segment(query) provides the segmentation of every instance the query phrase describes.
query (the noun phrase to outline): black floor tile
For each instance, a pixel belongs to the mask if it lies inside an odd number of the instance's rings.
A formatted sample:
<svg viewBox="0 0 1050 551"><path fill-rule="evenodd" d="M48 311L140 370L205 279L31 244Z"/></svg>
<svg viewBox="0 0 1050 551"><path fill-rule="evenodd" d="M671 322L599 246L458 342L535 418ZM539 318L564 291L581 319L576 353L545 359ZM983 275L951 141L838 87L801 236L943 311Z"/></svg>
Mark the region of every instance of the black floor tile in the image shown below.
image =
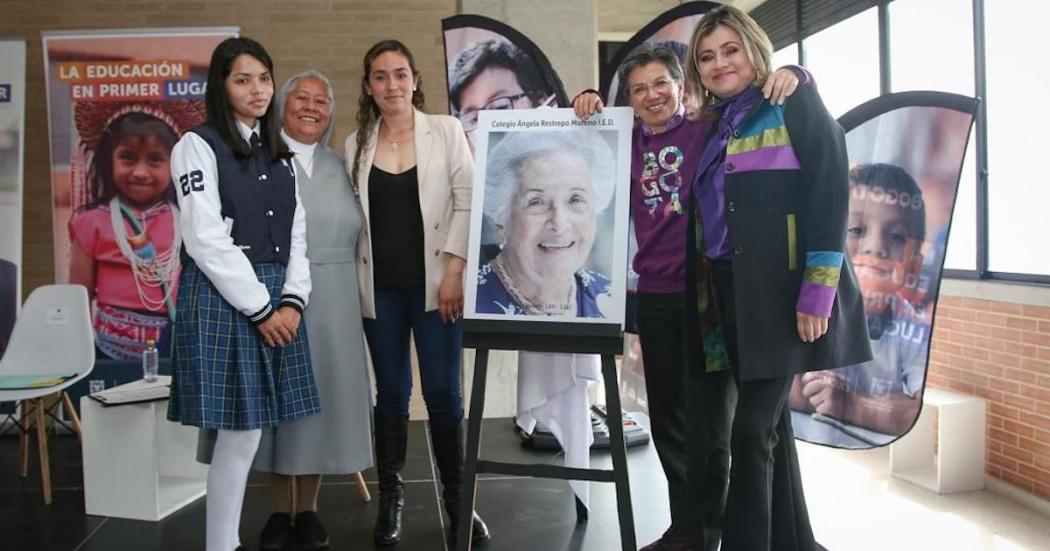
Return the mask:
<svg viewBox="0 0 1050 551"><path fill-rule="evenodd" d="M523 447L519 436L512 419L485 419L482 424L482 433L480 455L482 459L493 461L507 462L562 465L564 461L561 450L534 450ZM503 475L483 473L478 478L502 477Z"/></svg>
<svg viewBox="0 0 1050 551"><path fill-rule="evenodd" d="M373 501L366 503L361 500L354 486L349 484L322 485L318 506L319 515L330 535L333 549L372 549L373 528L378 508L378 495L374 484L369 488L375 495ZM405 483L405 505L403 516L402 543L395 549L410 550L441 549L442 531L435 488L431 481ZM250 488L246 496L246 503L242 518L242 541L253 549L258 539L258 534L270 512L265 501L265 493L262 488Z"/></svg>
<svg viewBox="0 0 1050 551"><path fill-rule="evenodd" d="M27 478L20 477L19 441L16 436L0 437L0 548L16 550L67 551L73 549L91 533L104 519L85 515L81 457L78 441L71 436L52 436L48 439L51 470L53 504L44 505L36 438L31 439Z"/></svg>
<svg viewBox="0 0 1050 551"><path fill-rule="evenodd" d="M49 506L44 505L41 491L38 485L23 491L0 491L0 549L10 550L57 551L70 551L91 534L105 519L100 517L86 516L84 512L84 495L82 489L63 489L53 491L53 503ZM5 470L10 470L14 463L0 463Z"/></svg>
<svg viewBox="0 0 1050 551"><path fill-rule="evenodd" d="M34 490L41 496L41 477L37 442L35 435L29 440L29 459L26 479L20 476L19 449L19 438L12 434L0 438L0 492L11 490ZM51 434L48 439L50 471L53 488L73 488L82 489L83 483L82 458L78 439L70 435L59 435Z"/></svg>
<svg viewBox="0 0 1050 551"><path fill-rule="evenodd" d="M17 471L18 438L0 438L0 549L24 551L200 551L204 546L205 499L200 499L158 523L84 515L82 468L78 440L66 436L51 439L55 498L52 506L43 506L38 465L33 451L28 478L22 480ZM577 526L573 495L566 481L484 475L478 483L477 508L493 532L493 541L485 549L505 551L565 550L604 551L620 549L614 485L592 482L590 521ZM417 551L443 551L442 517L425 422L411 422L409 428L408 454L404 476L407 481L403 540L396 548L376 548L372 543L372 530L378 505L374 468L364 473L374 501L363 503L350 475L325 477L319 500L319 514L332 539L332 550L391 549ZM668 522L665 482L653 447L630 448L628 455L636 530L639 546L660 536ZM561 452L525 450L507 418L484 421L481 456L486 459L511 462L562 464ZM257 476L251 477L246 495L241 527L242 542L253 550L269 512L266 490ZM592 452L592 467L609 469L612 463L607 451Z"/></svg>
<svg viewBox="0 0 1050 551"><path fill-rule="evenodd" d="M485 520L493 534L491 549L503 551L560 550L607 551L621 549L615 485L609 483L590 482L590 503L589 520L585 523L577 524L574 495L567 481L493 476L479 479L476 502L477 511ZM637 543L639 547L659 537L669 524L666 481L652 444L628 449L628 466ZM562 464L561 455L529 450L516 445L500 434L508 431L516 442L517 436L503 424L506 420L494 419L483 422L482 458L509 462ZM592 450L591 468L612 468L611 454L606 450Z"/></svg>
<svg viewBox="0 0 1050 551"><path fill-rule="evenodd" d="M123 551L127 550L176 551L203 550L205 546L204 537L204 499L202 498L158 522L152 522L115 518L105 518L99 527L82 545L77 551Z"/></svg>

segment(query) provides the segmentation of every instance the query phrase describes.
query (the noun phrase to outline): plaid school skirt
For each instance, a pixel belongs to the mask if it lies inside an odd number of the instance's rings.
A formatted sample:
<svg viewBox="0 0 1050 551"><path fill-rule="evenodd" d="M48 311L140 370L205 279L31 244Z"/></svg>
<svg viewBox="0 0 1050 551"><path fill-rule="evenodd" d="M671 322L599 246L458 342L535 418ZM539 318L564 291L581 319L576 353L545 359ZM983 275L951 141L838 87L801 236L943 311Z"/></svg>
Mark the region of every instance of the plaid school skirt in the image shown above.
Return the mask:
<svg viewBox="0 0 1050 551"><path fill-rule="evenodd" d="M191 261L184 265L180 276L173 341L173 373L168 415L169 420L208 429L246 430L272 427L278 424L320 413L320 406L311 366L305 325L300 326L297 336L288 346L276 348L267 346L253 323L228 303L211 282ZM278 264L261 264L254 267L259 280L267 286L274 308L278 308L284 279L284 267Z"/></svg>

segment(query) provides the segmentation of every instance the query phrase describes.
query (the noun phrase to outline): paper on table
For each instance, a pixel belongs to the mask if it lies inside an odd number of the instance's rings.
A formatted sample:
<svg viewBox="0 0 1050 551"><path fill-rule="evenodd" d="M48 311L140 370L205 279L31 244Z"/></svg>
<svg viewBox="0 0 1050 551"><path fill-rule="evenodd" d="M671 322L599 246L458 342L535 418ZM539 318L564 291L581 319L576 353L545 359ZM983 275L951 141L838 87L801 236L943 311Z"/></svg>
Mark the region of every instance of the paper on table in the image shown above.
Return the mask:
<svg viewBox="0 0 1050 551"><path fill-rule="evenodd" d="M95 393L88 396L106 406L130 404L164 400L168 399L170 394L170 376L160 376L156 382L137 381Z"/></svg>
<svg viewBox="0 0 1050 551"><path fill-rule="evenodd" d="M18 374L0 375L0 390L14 390L44 388L58 385L76 375L75 373L60 373L58 374L44 374L22 375Z"/></svg>

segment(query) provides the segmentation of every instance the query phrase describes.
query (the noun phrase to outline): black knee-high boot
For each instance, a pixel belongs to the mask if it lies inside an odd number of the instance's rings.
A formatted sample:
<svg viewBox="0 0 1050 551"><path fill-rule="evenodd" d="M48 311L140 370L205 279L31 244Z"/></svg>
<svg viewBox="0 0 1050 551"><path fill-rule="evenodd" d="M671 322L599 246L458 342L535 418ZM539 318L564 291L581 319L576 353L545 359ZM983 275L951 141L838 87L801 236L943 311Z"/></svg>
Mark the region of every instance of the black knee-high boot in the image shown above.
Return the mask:
<svg viewBox="0 0 1050 551"><path fill-rule="evenodd" d="M403 483L401 472L405 465L408 416L382 414L377 408L374 415L375 423L375 445L377 460L378 485L380 494L379 511L375 525L374 538L376 545L392 545L400 542L402 511L404 504Z"/></svg>
<svg viewBox="0 0 1050 551"><path fill-rule="evenodd" d="M464 439L463 424L459 423L451 428L441 428L431 424L431 438L443 488L443 502L450 521L450 526L447 532L447 540L454 544L458 523L458 515L463 492L462 481L464 466ZM472 531L471 542L478 543L490 539L489 529L475 511L472 517Z"/></svg>

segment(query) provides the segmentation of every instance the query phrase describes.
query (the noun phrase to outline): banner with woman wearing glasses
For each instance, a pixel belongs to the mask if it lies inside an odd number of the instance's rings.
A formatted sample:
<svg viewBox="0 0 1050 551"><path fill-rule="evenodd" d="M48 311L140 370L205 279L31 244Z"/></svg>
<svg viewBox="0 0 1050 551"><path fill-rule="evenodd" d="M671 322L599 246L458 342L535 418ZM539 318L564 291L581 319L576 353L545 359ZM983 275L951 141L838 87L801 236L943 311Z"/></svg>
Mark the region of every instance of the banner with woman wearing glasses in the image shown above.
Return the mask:
<svg viewBox="0 0 1050 551"><path fill-rule="evenodd" d="M595 199L591 205L595 222L612 201L619 156L616 128L602 128L607 132L566 131L569 124L582 125L570 116L552 111L543 114L522 112L509 116L516 126L510 129L505 121L496 124L504 130L489 134L489 128L479 130L480 113L568 106L562 83L546 57L532 41L503 23L476 15L460 15L443 20L447 64L450 112L460 120L477 161L475 205L485 205L485 215L472 222L472 263L467 266L478 274L477 282L468 281L467 316L540 316L539 320L550 319L623 323L622 277L614 276L613 258L616 247L613 214L619 209L611 209L601 217L610 231L586 232L584 238L563 242L552 240L536 245L546 256L581 257L571 262L574 271L588 275L573 288L593 287L597 291L578 300L569 293L559 299L537 302L536 292L550 289L547 285L527 285L532 281L545 281L545 273L519 274L522 285L509 282L509 273L522 270L510 258L526 257L513 246L537 239L517 230L522 217L504 220L500 216L508 214L508 204L527 191L521 184L522 170L510 171L509 166L525 156L569 148L552 144L566 143L591 165L585 175ZM511 134L540 128L544 124L550 125L548 134L510 137L500 148L495 145ZM489 151L477 150L486 134L489 140ZM614 287L621 292L619 302L612 300ZM470 290L477 292L477 299L470 304ZM575 141L590 140L595 144L571 144ZM522 244L521 252L532 250ZM546 260L533 259L543 266Z"/></svg>
<svg viewBox="0 0 1050 551"><path fill-rule="evenodd" d="M476 153L475 137L479 112L485 110L528 109L545 106L562 107L570 106L563 85L547 58L533 42L514 29L498 21L477 15L460 15L444 19L442 23L445 48L450 113L462 122L472 153Z"/></svg>
<svg viewBox="0 0 1050 551"><path fill-rule="evenodd" d="M580 201L575 202L586 222L577 240L543 239L531 249L551 258L532 265L549 268L521 273L519 260L528 249L528 224L519 224L520 216L512 223L505 217L517 183L506 170L495 170L500 183L493 194L485 194L485 164L490 152L511 163L517 155L550 150L560 137L542 133L506 139L511 133L496 132L491 135L479 128L479 113L486 111L507 115L507 111L570 105L562 83L547 58L533 42L514 29L498 21L475 15L460 15L443 20L449 91L450 112L461 121L473 154L477 157L474 219L471 225L471 255L465 309L469 318L475 314L510 320L578 319L585 322L618 323L622 316L622 294L616 308L610 283L614 237L610 224L614 208L583 207ZM565 451L565 466L589 468L589 449L594 440L587 389L599 379L599 357L592 355L519 352L517 368L517 426L527 435L549 430ZM560 166L587 179L588 197L601 199L604 206L612 204L612 180L597 187L590 183L590 170L578 171L580 155L554 155L551 166ZM586 138L595 138L591 151L603 151L609 158L601 171L616 171L614 159L629 160L626 154L614 157L618 144L614 136L591 129ZM537 109L514 118L526 124L575 120L573 115L546 109ZM589 504L588 482L569 481L580 504ZM547 300L533 296L537 287L558 288L558 298ZM550 273L556 280L569 286L548 285ZM622 289L623 269L615 282Z"/></svg>

